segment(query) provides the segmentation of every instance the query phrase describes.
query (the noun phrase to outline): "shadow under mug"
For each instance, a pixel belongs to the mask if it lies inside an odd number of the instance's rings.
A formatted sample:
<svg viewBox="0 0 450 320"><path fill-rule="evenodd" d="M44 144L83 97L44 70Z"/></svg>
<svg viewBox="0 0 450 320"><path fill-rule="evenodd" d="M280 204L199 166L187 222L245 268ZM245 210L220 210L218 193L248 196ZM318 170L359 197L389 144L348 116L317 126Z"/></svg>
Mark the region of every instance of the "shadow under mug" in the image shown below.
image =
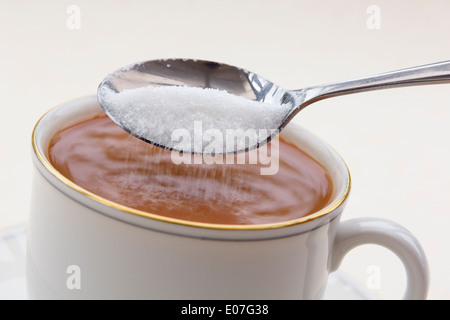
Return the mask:
<svg viewBox="0 0 450 320"><path fill-rule="evenodd" d="M291 124L282 133L283 138L300 147L323 165L332 177L334 187L333 202L320 211L299 219L272 224L239 226L198 223L169 218L132 209L102 198L74 184L53 168L48 159L48 147L51 137L58 131L102 112L94 95L66 103L49 111L36 124L32 136L34 168L31 209L28 228L27 283L30 298L45 299L320 299L326 286L329 273L335 271L346 254L354 247L365 244L377 244L392 250L403 262L407 275L407 287L404 299L426 299L429 281L427 262L419 243L412 234L396 223L376 218L361 218L340 223L340 218L350 191L350 174L343 160L333 149L308 132Z"/></svg>

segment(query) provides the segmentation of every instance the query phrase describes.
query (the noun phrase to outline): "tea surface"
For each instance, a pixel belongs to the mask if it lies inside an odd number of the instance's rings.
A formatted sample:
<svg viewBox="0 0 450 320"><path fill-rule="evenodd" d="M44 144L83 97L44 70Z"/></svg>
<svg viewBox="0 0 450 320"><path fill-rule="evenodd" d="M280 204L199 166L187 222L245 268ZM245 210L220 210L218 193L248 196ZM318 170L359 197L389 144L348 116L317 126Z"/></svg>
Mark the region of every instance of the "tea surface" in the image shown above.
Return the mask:
<svg viewBox="0 0 450 320"><path fill-rule="evenodd" d="M51 164L64 176L83 188L99 196L122 205L163 216L204 223L245 225L274 223L296 219L318 211L323 208L330 202L332 187L330 176L322 166L300 149L280 139L279 144L279 168L275 175L261 175L262 163L254 164L176 164L172 161L171 152L154 146L140 140L122 130L106 116L98 116L59 131L51 140L48 151Z"/></svg>

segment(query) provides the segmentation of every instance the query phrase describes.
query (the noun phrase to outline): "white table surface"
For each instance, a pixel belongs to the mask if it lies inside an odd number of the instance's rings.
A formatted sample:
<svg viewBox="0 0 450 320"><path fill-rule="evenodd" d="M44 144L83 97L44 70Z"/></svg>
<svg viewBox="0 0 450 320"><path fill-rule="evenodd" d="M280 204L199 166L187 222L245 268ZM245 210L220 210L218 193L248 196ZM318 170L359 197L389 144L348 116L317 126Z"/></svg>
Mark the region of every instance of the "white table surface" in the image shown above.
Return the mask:
<svg viewBox="0 0 450 320"><path fill-rule="evenodd" d="M2 119L0 130L0 203L0 230L26 222L29 207L31 168L30 134L35 122L48 109L67 100L95 93L99 82L111 71L135 61L175 57L197 58L224 62L256 72L287 88L293 89L376 74L402 68L450 59L450 30L450 1L389 0L245 1L180 0L176 1L117 0L27 1L0 0L0 88ZM372 92L321 101L302 111L294 121L315 133L333 146L345 159L352 173L353 183L352 194L343 219L366 216L382 217L399 222L417 236L428 256L431 276L429 299L450 299L450 232L450 169L450 84ZM401 297L406 282L403 269L398 259L385 250L372 245L354 250L344 261L341 268L382 298L395 299ZM67 10L71 4L80 10L79 28L71 29L66 23L73 17ZM371 5L380 10L379 29L370 29L366 23L372 16Z"/></svg>

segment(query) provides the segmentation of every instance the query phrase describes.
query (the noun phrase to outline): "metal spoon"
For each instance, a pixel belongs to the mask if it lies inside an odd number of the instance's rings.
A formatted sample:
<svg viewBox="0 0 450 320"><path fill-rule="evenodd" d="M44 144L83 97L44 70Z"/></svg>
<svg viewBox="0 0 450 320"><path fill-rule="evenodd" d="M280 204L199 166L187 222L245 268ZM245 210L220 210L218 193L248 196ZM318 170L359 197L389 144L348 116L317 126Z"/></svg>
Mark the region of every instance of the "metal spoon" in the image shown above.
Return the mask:
<svg viewBox="0 0 450 320"><path fill-rule="evenodd" d="M280 111L285 110L277 125L278 131L266 130L267 134L256 141L248 142L233 149L235 153L256 148L269 141L283 129L287 124L300 110L317 101L332 97L354 93L387 88L444 83L450 83L450 61L443 62L410 68L355 80L295 90L287 90L250 71L221 63L200 60L182 59L166 59L141 62L120 69L107 76L100 85L98 89L98 100L105 113L117 124L130 133L145 141L170 150L195 153L202 153L204 145L199 149L182 150L170 143L162 143L153 136L135 132L120 117L115 114L102 93L107 89L115 93L120 93L127 89L134 89L144 87L180 86L224 90L230 94L252 100L264 104L266 103L280 107ZM221 149L214 151L221 154ZM148 122L152 119L143 119Z"/></svg>

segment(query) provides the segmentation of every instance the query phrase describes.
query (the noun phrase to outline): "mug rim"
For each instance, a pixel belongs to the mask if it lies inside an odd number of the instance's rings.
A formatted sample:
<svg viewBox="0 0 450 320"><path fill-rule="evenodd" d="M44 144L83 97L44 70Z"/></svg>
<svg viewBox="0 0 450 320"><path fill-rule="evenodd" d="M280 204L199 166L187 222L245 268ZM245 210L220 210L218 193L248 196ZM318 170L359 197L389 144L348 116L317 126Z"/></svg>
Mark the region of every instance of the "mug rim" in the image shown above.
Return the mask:
<svg viewBox="0 0 450 320"><path fill-rule="evenodd" d="M69 100L59 104L45 112L37 121L33 128L31 138L33 152L39 162L52 176L71 189L80 194L98 203L138 217L184 226L204 229L229 230L264 230L285 228L291 226L302 225L326 216L334 211L345 203L350 193L351 185L351 177L349 168L340 154L326 142L313 135L317 139L333 153L342 163L345 169L346 186L343 192L329 204L323 208L315 212L299 218L274 223L256 224L237 225L233 224L218 224L192 221L168 217L156 213L152 213L129 207L105 198L85 189L68 179L53 167L39 146L37 137L39 126L45 118L55 111L71 103L94 97L93 95L88 95ZM295 124L288 124L299 128L308 133L308 131ZM322 165L321 161L316 160Z"/></svg>

